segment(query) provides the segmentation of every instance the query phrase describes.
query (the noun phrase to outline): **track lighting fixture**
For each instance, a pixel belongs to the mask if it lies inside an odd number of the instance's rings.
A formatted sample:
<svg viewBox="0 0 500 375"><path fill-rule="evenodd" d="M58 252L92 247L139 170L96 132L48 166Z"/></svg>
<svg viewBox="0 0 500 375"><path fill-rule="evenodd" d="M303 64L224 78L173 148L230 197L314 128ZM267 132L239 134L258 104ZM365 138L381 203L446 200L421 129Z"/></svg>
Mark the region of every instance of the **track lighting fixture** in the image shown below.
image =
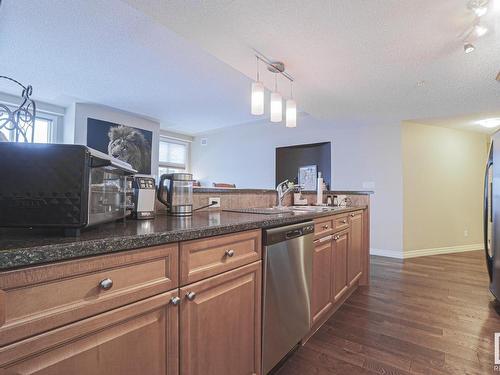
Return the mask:
<svg viewBox="0 0 500 375"><path fill-rule="evenodd" d="M475 50L475 46L473 44L469 43L465 43L464 46L464 52L468 54L474 51Z"/></svg>
<svg viewBox="0 0 500 375"><path fill-rule="evenodd" d="M278 90L278 76L281 75L290 81L291 96L290 99L286 100L286 127L296 127L296 117L297 110L295 101L293 98L292 85L293 79L289 74L285 72L285 67L283 63L278 61L271 61L260 54L257 54L257 72L256 81L252 83L251 109L251 113L255 115L260 115L264 113L264 86L260 80L259 71L259 62L262 61L270 72L274 74L274 89L270 96L270 121L274 123L281 123L283 120L283 100L282 96Z"/></svg>

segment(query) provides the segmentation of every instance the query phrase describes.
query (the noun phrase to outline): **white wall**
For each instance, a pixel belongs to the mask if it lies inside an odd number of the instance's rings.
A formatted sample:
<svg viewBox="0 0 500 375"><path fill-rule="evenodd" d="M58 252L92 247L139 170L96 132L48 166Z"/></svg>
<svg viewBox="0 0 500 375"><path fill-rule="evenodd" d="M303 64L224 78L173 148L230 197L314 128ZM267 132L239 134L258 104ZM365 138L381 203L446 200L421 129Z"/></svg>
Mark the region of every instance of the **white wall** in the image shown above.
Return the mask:
<svg viewBox="0 0 500 375"><path fill-rule="evenodd" d="M160 123L155 121L151 120L126 112L104 106L93 104L77 103L73 106L68 107L65 116L65 120L64 139L65 143L86 144L87 138L87 118L93 118L148 130L153 132L152 143L152 174L156 176L158 168L158 155L159 141Z"/></svg>
<svg viewBox="0 0 500 375"><path fill-rule="evenodd" d="M318 120L310 116L305 115L298 118L298 128L292 129L265 121L222 129L195 137L192 146L192 167L194 178L201 180L204 185L209 185L213 182L223 182L234 183L241 188L275 188L275 148L281 146L328 141L332 142L332 189L367 190L363 186L363 182L373 182L375 193L372 197L371 228L371 247L400 257L402 253L402 193L401 136L400 124L365 127L335 124ZM205 137L209 144L201 147L200 140Z"/></svg>

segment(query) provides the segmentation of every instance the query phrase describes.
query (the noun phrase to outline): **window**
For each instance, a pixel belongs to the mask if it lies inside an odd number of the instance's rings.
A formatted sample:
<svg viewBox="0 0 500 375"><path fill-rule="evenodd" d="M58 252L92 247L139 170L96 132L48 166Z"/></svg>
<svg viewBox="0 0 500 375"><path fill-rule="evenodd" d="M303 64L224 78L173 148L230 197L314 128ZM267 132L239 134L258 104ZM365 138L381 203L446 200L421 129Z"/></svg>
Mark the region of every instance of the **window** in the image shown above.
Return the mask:
<svg viewBox="0 0 500 375"><path fill-rule="evenodd" d="M51 118L47 115L37 115L35 119L35 124L34 143L49 143L54 142L55 138L55 119ZM5 128L0 129L0 130L5 137L10 141L15 141L15 133L13 130L9 130ZM18 142L24 142L24 138L20 137Z"/></svg>
<svg viewBox="0 0 500 375"><path fill-rule="evenodd" d="M189 152L189 143L187 142L171 138L161 137L159 144L159 166L158 175L180 172L188 172Z"/></svg>

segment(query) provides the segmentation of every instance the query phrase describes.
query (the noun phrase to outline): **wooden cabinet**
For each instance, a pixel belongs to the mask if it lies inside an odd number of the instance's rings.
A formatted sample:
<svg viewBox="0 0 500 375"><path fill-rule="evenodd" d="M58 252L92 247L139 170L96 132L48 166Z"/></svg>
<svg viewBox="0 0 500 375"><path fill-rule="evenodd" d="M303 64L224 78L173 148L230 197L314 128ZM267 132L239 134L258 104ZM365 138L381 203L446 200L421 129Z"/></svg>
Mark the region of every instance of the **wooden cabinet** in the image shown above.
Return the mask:
<svg viewBox="0 0 500 375"><path fill-rule="evenodd" d="M362 270L363 241L363 213L361 212L350 213L349 219L350 225L350 239L347 262L347 274L349 286L353 285L361 276Z"/></svg>
<svg viewBox="0 0 500 375"><path fill-rule="evenodd" d="M315 242L313 253L312 287L311 306L312 325L315 323L328 313L333 301L331 297L332 293L332 288L334 287L332 267L334 266L333 255L333 246L332 237L331 235Z"/></svg>
<svg viewBox="0 0 500 375"><path fill-rule="evenodd" d="M81 375L134 375L138 374L159 375L173 375L178 373L178 307L171 303L171 298L177 297L177 290L165 293L104 313L80 321L30 338L5 347L0 348L0 373L12 375L58 375L62 374Z"/></svg>
<svg viewBox="0 0 500 375"><path fill-rule="evenodd" d="M251 263L261 259L261 253L262 231L259 229L237 233L183 242L180 243L180 284L184 285Z"/></svg>
<svg viewBox="0 0 500 375"><path fill-rule="evenodd" d="M114 254L104 255L0 273L0 347L5 345L78 320L174 289L178 286L178 243ZM103 284L105 279L107 284Z"/></svg>
<svg viewBox="0 0 500 375"><path fill-rule="evenodd" d="M261 261L250 264L181 288L180 295L183 299L180 305L180 375L189 375L260 374L261 348Z"/></svg>
<svg viewBox="0 0 500 375"><path fill-rule="evenodd" d="M365 234L363 224L364 220L363 211L355 211L355 212L336 215L315 219L315 237L313 255L312 290L311 297L311 322L312 326L311 335L332 314L360 281L363 274L363 269L368 250L364 248L365 244L364 239Z"/></svg>
<svg viewBox="0 0 500 375"><path fill-rule="evenodd" d="M344 231L334 235L333 243L333 281L334 285L333 289L332 301L336 301L340 299L346 291L348 287L348 281L347 268L349 245L350 240L349 231Z"/></svg>

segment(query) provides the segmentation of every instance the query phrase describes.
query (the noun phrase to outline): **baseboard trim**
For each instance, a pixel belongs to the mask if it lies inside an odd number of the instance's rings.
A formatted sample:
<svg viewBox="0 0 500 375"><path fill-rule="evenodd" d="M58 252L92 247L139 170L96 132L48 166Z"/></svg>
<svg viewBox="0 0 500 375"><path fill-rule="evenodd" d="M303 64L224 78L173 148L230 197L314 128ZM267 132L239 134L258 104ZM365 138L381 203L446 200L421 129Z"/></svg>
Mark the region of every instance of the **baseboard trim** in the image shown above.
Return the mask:
<svg viewBox="0 0 500 375"><path fill-rule="evenodd" d="M395 250L389 250L370 248L370 255L402 259L403 259L443 254L456 253L480 250L484 248L484 244L473 244L469 245L465 245L446 247L424 249L420 249L405 251L403 252Z"/></svg>
<svg viewBox="0 0 500 375"><path fill-rule="evenodd" d="M370 255L372 255L386 257L401 259L403 259L403 254L401 251L393 250L388 250L380 249L370 248Z"/></svg>
<svg viewBox="0 0 500 375"><path fill-rule="evenodd" d="M404 258L410 258L426 256L444 254L466 252L471 251L480 250L484 249L484 244L481 243L479 244L464 245L447 247L424 249L410 250L404 252Z"/></svg>

